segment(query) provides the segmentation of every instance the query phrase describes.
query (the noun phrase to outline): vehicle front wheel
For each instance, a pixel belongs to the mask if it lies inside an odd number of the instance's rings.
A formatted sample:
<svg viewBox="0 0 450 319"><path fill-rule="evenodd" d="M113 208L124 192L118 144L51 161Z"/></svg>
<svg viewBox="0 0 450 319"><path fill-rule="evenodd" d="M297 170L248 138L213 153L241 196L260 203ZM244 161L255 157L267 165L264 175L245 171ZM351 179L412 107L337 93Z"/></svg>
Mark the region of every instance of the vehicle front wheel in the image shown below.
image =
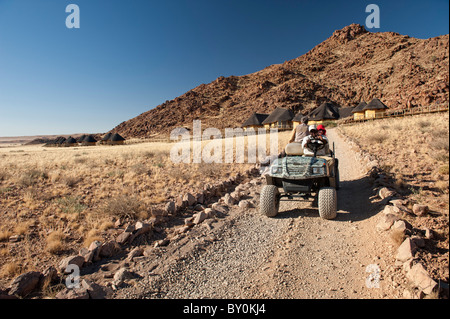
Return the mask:
<svg viewBox="0 0 450 319"><path fill-rule="evenodd" d="M260 199L260 212L268 217L275 217L278 213L279 208L280 196L278 188L274 185L265 185L262 190L261 192Z"/></svg>
<svg viewBox="0 0 450 319"><path fill-rule="evenodd" d="M319 190L318 198L318 202L319 214L321 218L328 219L334 219L337 214L337 193L335 188L331 187L324 187Z"/></svg>

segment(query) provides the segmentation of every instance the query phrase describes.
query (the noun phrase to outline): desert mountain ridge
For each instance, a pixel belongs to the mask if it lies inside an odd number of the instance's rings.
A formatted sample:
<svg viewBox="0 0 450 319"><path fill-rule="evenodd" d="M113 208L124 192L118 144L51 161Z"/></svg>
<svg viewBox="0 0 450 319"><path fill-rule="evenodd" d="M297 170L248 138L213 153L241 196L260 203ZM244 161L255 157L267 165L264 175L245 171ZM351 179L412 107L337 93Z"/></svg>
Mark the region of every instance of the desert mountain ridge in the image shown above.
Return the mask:
<svg viewBox="0 0 450 319"><path fill-rule="evenodd" d="M449 34L427 39L418 39L392 32L369 32L360 24L352 24L340 30L336 30L328 39L316 46L304 55L286 62L269 66L255 73L239 76L220 77L208 84L202 84L183 94L115 127L111 132L116 132L127 138L138 137L149 137L162 134L167 134L174 128L183 126L190 127L193 120L200 119L203 127L238 127L254 112L269 113L278 107L289 108L295 113L306 114L327 100L341 107L356 106L359 102L379 98L390 108L406 108L441 103L449 103Z"/></svg>

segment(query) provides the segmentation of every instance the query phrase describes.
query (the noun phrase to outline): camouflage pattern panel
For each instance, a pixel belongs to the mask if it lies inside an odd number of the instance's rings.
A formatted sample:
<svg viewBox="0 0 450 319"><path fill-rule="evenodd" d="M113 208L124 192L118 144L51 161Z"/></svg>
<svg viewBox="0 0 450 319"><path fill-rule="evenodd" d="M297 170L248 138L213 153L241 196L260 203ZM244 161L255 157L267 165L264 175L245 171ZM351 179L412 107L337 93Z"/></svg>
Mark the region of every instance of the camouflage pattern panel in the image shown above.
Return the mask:
<svg viewBox="0 0 450 319"><path fill-rule="evenodd" d="M292 179L307 179L327 176L327 161L326 159L303 156L287 156L285 157L276 159L271 166L270 169L269 175L273 177L279 178Z"/></svg>

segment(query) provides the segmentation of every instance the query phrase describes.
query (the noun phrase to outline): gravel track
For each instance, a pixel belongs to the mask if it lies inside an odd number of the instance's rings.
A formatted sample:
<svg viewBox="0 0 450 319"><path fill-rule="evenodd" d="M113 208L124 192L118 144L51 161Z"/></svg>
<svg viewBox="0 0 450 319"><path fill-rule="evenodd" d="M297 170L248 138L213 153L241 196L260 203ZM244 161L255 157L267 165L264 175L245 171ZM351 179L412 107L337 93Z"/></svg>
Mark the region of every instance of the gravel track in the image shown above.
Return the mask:
<svg viewBox="0 0 450 319"><path fill-rule="evenodd" d="M155 248L152 255L130 266L141 278L132 285L116 292L115 298L190 298L282 298L305 299L334 298L391 298L396 296L390 285L384 283L383 270L388 267L384 261L390 247L385 238L375 232L376 216L380 209L379 203L369 200L373 193L371 186L364 176L362 167L355 159L355 155L341 139L333 129L328 134L331 141L335 142L341 177L341 188L338 192L338 214L335 220L324 220L319 217L317 209L312 202L281 201L280 212L274 219L263 216L258 211L260 189L265 182L261 177L253 180L252 190L248 198L253 204L252 208L244 210L234 206L225 217L215 219L194 227L185 235L164 247ZM379 288L367 288L366 281L370 274L365 268L374 263L381 271Z"/></svg>

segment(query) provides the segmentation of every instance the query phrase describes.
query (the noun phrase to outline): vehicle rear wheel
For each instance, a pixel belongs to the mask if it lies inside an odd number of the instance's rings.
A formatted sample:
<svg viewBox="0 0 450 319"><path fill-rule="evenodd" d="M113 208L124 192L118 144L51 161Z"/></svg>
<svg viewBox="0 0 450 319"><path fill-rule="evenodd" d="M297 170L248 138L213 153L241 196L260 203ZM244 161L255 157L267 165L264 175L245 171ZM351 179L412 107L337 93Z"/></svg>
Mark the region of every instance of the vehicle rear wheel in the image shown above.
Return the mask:
<svg viewBox="0 0 450 319"><path fill-rule="evenodd" d="M268 217L274 217L278 214L280 199L280 194L278 188L274 185L265 185L261 191L260 200L260 212Z"/></svg>
<svg viewBox="0 0 450 319"><path fill-rule="evenodd" d="M324 187L319 190L318 198L318 202L319 214L321 218L328 219L334 219L337 214L337 196L336 189L332 187Z"/></svg>

